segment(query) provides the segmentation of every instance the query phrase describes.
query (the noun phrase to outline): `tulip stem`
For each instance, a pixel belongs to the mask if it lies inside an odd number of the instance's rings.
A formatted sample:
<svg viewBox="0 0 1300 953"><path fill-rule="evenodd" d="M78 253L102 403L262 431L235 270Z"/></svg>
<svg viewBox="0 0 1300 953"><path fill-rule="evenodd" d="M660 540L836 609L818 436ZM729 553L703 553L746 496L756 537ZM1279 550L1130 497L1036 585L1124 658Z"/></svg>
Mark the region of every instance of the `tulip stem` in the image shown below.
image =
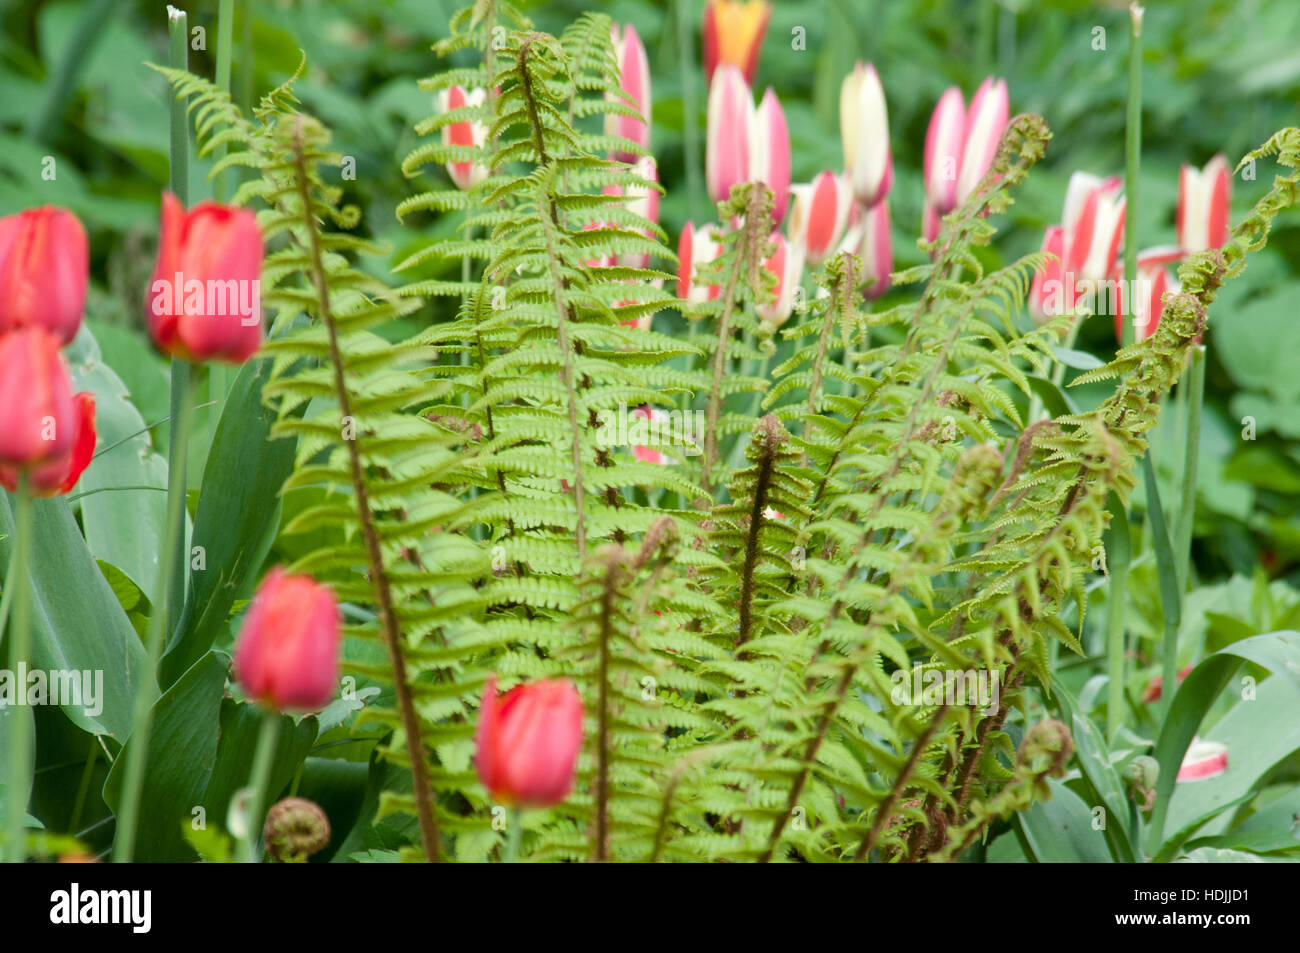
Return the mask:
<svg viewBox="0 0 1300 953"><path fill-rule="evenodd" d="M247 814L247 829L244 845L245 863L256 863L260 861L259 841L264 820L264 810L268 786L281 726L281 718L278 712L265 709L255 752L249 787L250 791Z"/></svg>
<svg viewBox="0 0 1300 953"><path fill-rule="evenodd" d="M693 23L688 15L694 6L686 0L677 0L674 7L683 102L683 145L687 184L687 208L689 221L699 221L698 216L702 186L700 179L700 151L698 125L698 107L696 97L696 70L698 62L694 55L693 36ZM693 335L695 322L688 322Z"/></svg>
<svg viewBox="0 0 1300 953"><path fill-rule="evenodd" d="M523 831L522 818L522 810L518 807L513 807L510 811L509 827L508 831L505 858L505 863L516 863L520 860Z"/></svg>
<svg viewBox="0 0 1300 953"><path fill-rule="evenodd" d="M21 863L26 859L26 826L27 806L33 774L32 755L32 710L29 705L17 704L10 709L8 716L8 737L6 850L8 862ZM30 602L31 582L29 569L32 535L32 503L27 474L22 474L15 496L15 537L13 541L12 586L14 592L12 600L13 623L9 646L9 671L15 674L26 664L30 650ZM5 599L9 598L10 586L7 581Z"/></svg>
<svg viewBox="0 0 1300 953"><path fill-rule="evenodd" d="M180 605L172 605L177 594L172 584L177 562L185 566L183 540L187 450L192 419L193 397L193 377L186 372L183 376L183 388L173 417L172 454L169 460L169 481L166 522L160 549L160 564L146 638L146 667L140 674L135 696L132 731L127 747L124 779L119 797L117 827L113 851L114 862L127 863L133 859L135 835L153 717L153 704L158 694L157 673L164 643L167 620ZM172 383L174 396L178 386L174 376ZM173 361L173 370L179 364L188 368L183 362Z"/></svg>
<svg viewBox="0 0 1300 953"><path fill-rule="evenodd" d="M215 78L216 84L220 90L229 93L231 88L234 0L220 0L218 9ZM231 372L224 363L214 362L208 366L209 393L210 403L214 405L209 415L209 454L214 444L232 379ZM229 192L228 177L234 174L231 169L215 177L212 185L213 197L217 202L226 202ZM227 144L223 142L214 151L213 162L217 163L224 159L227 153Z"/></svg>
<svg viewBox="0 0 1300 953"><path fill-rule="evenodd" d="M1130 6L1131 36L1130 40L1126 135L1126 151L1124 268L1125 288L1136 289L1138 246L1139 179L1141 144L1141 75L1143 7L1133 2ZM1128 320L1122 322L1122 345L1127 346L1133 343L1135 334L1134 321Z"/></svg>
<svg viewBox="0 0 1300 953"><path fill-rule="evenodd" d="M1190 373L1179 386L1187 388L1187 402L1186 425L1183 443L1185 450L1182 478L1181 501L1175 533L1175 555L1176 575L1181 587L1180 594L1190 587L1190 552L1196 504L1196 484L1202 409L1204 396L1206 352L1204 346L1194 346L1191 351Z"/></svg>

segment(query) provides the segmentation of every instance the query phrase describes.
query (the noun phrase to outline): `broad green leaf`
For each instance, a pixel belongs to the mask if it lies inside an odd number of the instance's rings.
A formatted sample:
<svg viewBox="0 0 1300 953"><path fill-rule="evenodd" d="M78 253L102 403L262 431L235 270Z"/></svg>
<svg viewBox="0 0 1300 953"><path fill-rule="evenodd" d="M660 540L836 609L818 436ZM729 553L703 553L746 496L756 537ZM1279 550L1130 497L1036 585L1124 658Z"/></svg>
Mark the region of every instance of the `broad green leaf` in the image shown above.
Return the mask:
<svg viewBox="0 0 1300 953"><path fill-rule="evenodd" d="M1048 784L1052 792L1051 800L1035 802L1028 810L1017 813L1014 823L1026 856L1033 861L1041 863L1060 862L1112 862L1104 832L1093 829L1092 813L1088 805L1062 782L1049 779Z"/></svg>

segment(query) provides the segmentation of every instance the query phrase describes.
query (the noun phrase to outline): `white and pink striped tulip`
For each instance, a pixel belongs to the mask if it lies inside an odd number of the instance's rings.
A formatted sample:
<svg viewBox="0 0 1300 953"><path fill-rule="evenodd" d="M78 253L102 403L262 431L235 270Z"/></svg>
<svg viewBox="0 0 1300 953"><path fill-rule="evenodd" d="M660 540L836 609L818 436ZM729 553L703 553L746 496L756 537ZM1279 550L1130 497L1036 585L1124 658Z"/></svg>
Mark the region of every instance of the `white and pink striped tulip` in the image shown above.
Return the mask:
<svg viewBox="0 0 1300 953"><path fill-rule="evenodd" d="M960 89L955 86L948 88L940 98L932 114L927 132L923 162L926 201L940 215L949 213L956 206L958 181L965 140L966 122L965 102Z"/></svg>
<svg viewBox="0 0 1300 953"><path fill-rule="evenodd" d="M634 26L629 24L622 28L615 24L611 30L611 37L619 65L621 91L631 98L642 117L635 117L609 114L605 118L605 133L631 141L642 149L648 149L650 143L651 77L645 48ZM637 161L637 154L629 151L615 151L612 157L620 161L631 163ZM609 92L607 99L627 105L621 98Z"/></svg>
<svg viewBox="0 0 1300 953"><path fill-rule="evenodd" d="M488 129L483 122L468 120L446 124L441 128L443 145L483 147L486 142ZM483 105L487 93L482 89L474 89L467 91L461 86L453 86L439 91L437 97L437 109L442 114L466 107ZM447 163L448 172L457 188L466 191L485 179L490 172L485 165L472 161L457 161Z"/></svg>
<svg viewBox="0 0 1300 953"><path fill-rule="evenodd" d="M840 99L840 123L845 169L858 201L867 206L873 205L887 195L892 185L893 175L886 98L878 75L873 65L858 62L842 83Z"/></svg>
<svg viewBox="0 0 1300 953"><path fill-rule="evenodd" d="M1163 314L1163 294L1177 293L1181 288L1167 266L1183 257L1183 250L1177 246L1158 246L1139 252L1137 259L1137 271L1132 320L1134 321L1135 340L1141 341L1154 333ZM1117 262L1112 277L1118 292L1114 318L1117 341L1123 341L1123 322L1128 319L1128 289L1124 282L1123 262Z"/></svg>
<svg viewBox="0 0 1300 953"><path fill-rule="evenodd" d="M1126 201L1122 195L1122 178L1112 177L1104 180L1084 172L1075 172L1068 184L1063 220L1066 237L1066 283L1101 282L1108 278L1116 258L1124 231Z"/></svg>
<svg viewBox="0 0 1300 953"><path fill-rule="evenodd" d="M648 184L644 186L632 186L627 189L626 209L653 225L658 223L661 194L655 185ZM636 172L648 183L658 183L657 165L653 156L644 156L636 161ZM650 255L645 253L622 253L617 256L617 263L626 267L647 269L650 262ZM652 229L648 228L643 230L645 237L653 237L654 233Z"/></svg>
<svg viewBox="0 0 1300 953"><path fill-rule="evenodd" d="M876 300L890 288L893 265L891 222L888 200L883 200L871 208L859 206L854 208L852 222L843 242L842 249L858 256L862 264L864 278L869 280L863 294L869 300Z"/></svg>
<svg viewBox="0 0 1300 953"><path fill-rule="evenodd" d="M1228 771L1228 751L1225 745L1217 742L1203 741L1195 736L1188 748L1177 774L1177 781L1182 782L1206 780Z"/></svg>
<svg viewBox="0 0 1300 953"><path fill-rule="evenodd" d="M717 298L721 290L718 285L704 284L699 281L698 270L700 266L716 260L720 255L722 250L716 226L711 223L697 228L691 222L687 222L680 236L677 252L679 262L678 273L677 296L690 304L699 304Z"/></svg>
<svg viewBox="0 0 1300 953"><path fill-rule="evenodd" d="M774 253L764 261L764 267L778 278L774 301L755 304L755 311L769 327L780 327L788 320L794 308L796 292L800 286L804 263L804 251L801 246L789 242L777 231L769 237L776 247Z"/></svg>
<svg viewBox="0 0 1300 953"><path fill-rule="evenodd" d="M1028 303L1030 313L1037 322L1044 323L1049 319L1072 310L1074 302L1063 284L1065 253L1065 230L1061 225L1047 226L1041 251L1052 256L1035 275L1030 287Z"/></svg>
<svg viewBox="0 0 1300 953"><path fill-rule="evenodd" d="M962 204L973 193L991 166L1009 118L1009 98L1005 80L985 79L975 93L965 120L963 153L956 193L956 204Z"/></svg>
<svg viewBox="0 0 1300 953"><path fill-rule="evenodd" d="M1223 155L1219 154L1212 158L1201 171L1187 164L1181 166L1177 215L1177 233L1180 246L1188 253L1220 248L1226 243L1228 236L1228 217L1230 194L1230 171Z"/></svg>
<svg viewBox="0 0 1300 953"><path fill-rule="evenodd" d="M755 123L755 111L749 88L738 68L723 63L714 71L708 101L706 152L706 183L708 192L714 203L728 199L733 186L748 181L751 173L750 152L751 130Z"/></svg>
<svg viewBox="0 0 1300 953"><path fill-rule="evenodd" d="M772 226L777 228L785 217L789 199L791 176L791 141L783 109L773 90L769 87L755 112L750 132L749 157L749 182L762 182L772 191L774 198Z"/></svg>
<svg viewBox="0 0 1300 953"><path fill-rule="evenodd" d="M835 252L846 229L853 202L851 187L844 177L829 171L822 171L811 183L791 186L792 201L787 233L792 243L803 245L808 265L818 267Z"/></svg>

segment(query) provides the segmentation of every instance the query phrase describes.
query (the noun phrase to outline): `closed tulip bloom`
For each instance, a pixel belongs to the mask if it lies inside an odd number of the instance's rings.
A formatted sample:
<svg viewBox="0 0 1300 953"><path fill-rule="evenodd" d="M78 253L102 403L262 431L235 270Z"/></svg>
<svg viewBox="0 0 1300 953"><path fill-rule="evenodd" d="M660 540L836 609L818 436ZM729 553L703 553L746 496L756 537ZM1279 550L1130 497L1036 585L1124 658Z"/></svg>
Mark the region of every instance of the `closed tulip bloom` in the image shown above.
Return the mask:
<svg viewBox="0 0 1300 953"><path fill-rule="evenodd" d="M1186 164L1181 167L1177 216L1177 232L1179 245L1189 253L1221 248L1228 240L1228 219L1230 192L1230 172L1225 157L1220 154L1211 159L1201 172Z"/></svg>
<svg viewBox="0 0 1300 953"><path fill-rule="evenodd" d="M658 223L661 194L657 187L658 179L656 162L652 156L644 156L636 161L636 172L649 184L642 186L629 186L626 191L627 201L624 208L653 225ZM616 263L625 267L644 268L649 266L651 256L647 253L621 253L616 256ZM647 228L642 231L648 237L653 237L654 233L652 229Z"/></svg>
<svg viewBox="0 0 1300 953"><path fill-rule="evenodd" d="M776 246L774 253L764 261L764 267L778 278L774 301L755 303L755 312L770 326L779 327L789 319L793 310L796 292L800 285L804 263L804 251L801 246L788 242L780 233L773 233L770 239Z"/></svg>
<svg viewBox="0 0 1300 953"><path fill-rule="evenodd" d="M709 194L714 203L728 199L733 185L748 181L750 174L750 143L755 111L749 88L739 70L729 65L724 65L715 72L710 88L708 103L706 153L706 183Z"/></svg>
<svg viewBox="0 0 1300 953"><path fill-rule="evenodd" d="M850 211L853 206L853 195L848 182L841 176L829 171L822 171L811 184L792 186L791 191L793 196L788 231L791 242L803 246L808 265L818 267L834 253L847 227Z"/></svg>
<svg viewBox="0 0 1300 953"><path fill-rule="evenodd" d="M233 672L248 696L281 712L308 712L320 710L334 698L339 675L340 616L334 591L307 576L289 575L277 566L263 580L245 617L235 647Z"/></svg>
<svg viewBox="0 0 1300 953"><path fill-rule="evenodd" d="M497 804L522 807L547 807L561 802L572 789L575 765L583 740L583 705L576 689L568 680L544 680L515 686L501 698L497 696L495 676L490 676L485 684L476 731L475 767L481 781Z"/></svg>
<svg viewBox="0 0 1300 953"><path fill-rule="evenodd" d="M771 13L771 5L761 0L742 2L738 0L710 0L705 10L702 27L703 51L706 79L711 82L719 65L730 65L739 68L747 83L753 83L763 40Z"/></svg>
<svg viewBox="0 0 1300 953"><path fill-rule="evenodd" d="M1117 292L1115 305L1113 309L1117 342L1123 340L1123 324L1125 320L1133 319L1135 341L1141 341L1154 333L1163 314L1163 297L1165 293L1178 293L1180 285L1167 266L1182 257L1182 249L1176 246L1160 246L1140 252L1137 259L1136 287L1132 296L1134 300L1133 313L1129 313L1128 300L1130 296L1125 284L1122 264L1117 262L1112 277Z"/></svg>
<svg viewBox="0 0 1300 953"><path fill-rule="evenodd" d="M858 207L855 211L857 219L850 227L844 243L845 249L858 257L863 267L863 277L868 280L863 295L869 300L876 300L890 288L893 264L891 220L887 199L870 208Z"/></svg>
<svg viewBox="0 0 1300 953"><path fill-rule="evenodd" d="M482 148L487 141L488 127L484 123L474 120L463 120L442 126L442 141L444 145ZM467 90L458 85L438 91L437 108L440 115L462 108L480 106L486 101L486 91L480 88ZM448 173L457 188L465 192L488 177L489 169L481 163L470 160L447 162Z"/></svg>
<svg viewBox="0 0 1300 953"><path fill-rule="evenodd" d="M988 78L981 84L973 98L966 118L963 149L956 198L956 203L961 204L972 194L991 166L1009 118L1009 99L1005 80Z"/></svg>
<svg viewBox="0 0 1300 953"><path fill-rule="evenodd" d="M173 193L163 195L158 255L151 285L146 317L154 342L163 352L184 360L200 362L215 360L238 364L247 361L261 344L260 276L263 257L262 236L253 211L206 200L186 211Z"/></svg>
<svg viewBox="0 0 1300 953"><path fill-rule="evenodd" d="M774 200L772 226L777 227L784 220L789 198L791 175L791 142L784 113L774 91L769 87L756 111L751 129L749 182L762 182L773 192Z"/></svg>
<svg viewBox="0 0 1300 953"><path fill-rule="evenodd" d="M88 246L85 230L76 216L67 209L45 206L0 218L0 333L26 327L41 326L54 335L61 344L67 344L75 337L82 320L88 280Z"/></svg>
<svg viewBox="0 0 1300 953"><path fill-rule="evenodd" d="M626 139L647 151L650 143L651 79L645 48L634 26L630 24L623 28L616 25L612 28L611 37L618 60L621 91L630 97L641 117L607 115L605 119L605 134ZM613 156L620 161L631 163L637 161L637 152L616 151ZM622 103L622 99L608 93L606 98Z"/></svg>
<svg viewBox="0 0 1300 953"><path fill-rule="evenodd" d="M1030 313L1037 322L1041 323L1072 310L1074 301L1068 300L1063 280L1065 253L1065 231L1062 226L1055 225L1047 227L1041 250L1052 256L1035 275L1030 286L1028 305Z"/></svg>
<svg viewBox="0 0 1300 953"><path fill-rule="evenodd" d="M1228 770L1228 748L1222 743L1202 740L1198 737L1194 737L1186 752L1176 777L1177 782L1184 782L1204 780L1222 774Z"/></svg>
<svg viewBox="0 0 1300 953"><path fill-rule="evenodd" d="M859 62L842 83L840 101L840 122L845 168L858 201L867 206L873 205L887 194L892 184L892 170L887 107L884 92L874 66Z"/></svg>
<svg viewBox="0 0 1300 953"><path fill-rule="evenodd" d="M1121 194L1123 183L1119 176L1103 180L1083 172L1075 172L1068 185L1063 223L1066 233L1066 282L1101 282L1109 276L1123 236L1126 204Z"/></svg>
<svg viewBox="0 0 1300 953"><path fill-rule="evenodd" d="M628 428L629 441L648 432L662 433L666 432L671 421L669 413L661 408L644 405L631 410ZM656 445L643 445L634 443L631 447L633 455L638 461L655 465L670 465L675 461ZM642 424L642 419L648 423Z"/></svg>
<svg viewBox="0 0 1300 953"><path fill-rule="evenodd" d="M68 371L59 350L58 339L41 327L30 327L0 335L0 485L15 493L22 475L26 473L29 492L39 497L69 492L91 461L96 441L94 397L87 393L72 395Z"/></svg>
<svg viewBox="0 0 1300 953"><path fill-rule="evenodd" d="M956 207L958 182L965 140L966 118L965 102L960 89L955 86L948 88L940 98L932 114L927 132L923 161L926 200L929 206L934 208L938 215L946 214Z"/></svg>
<svg viewBox="0 0 1300 953"><path fill-rule="evenodd" d="M699 304L716 298L720 293L720 286L699 282L698 266L715 261L722 251L716 227L710 224L698 228L688 221L681 234L677 251L679 264L678 271L677 297L691 304Z"/></svg>
<svg viewBox="0 0 1300 953"><path fill-rule="evenodd" d="M922 237L927 242L932 242L937 238L941 228L941 219L943 214L927 199L923 204L922 231Z"/></svg>

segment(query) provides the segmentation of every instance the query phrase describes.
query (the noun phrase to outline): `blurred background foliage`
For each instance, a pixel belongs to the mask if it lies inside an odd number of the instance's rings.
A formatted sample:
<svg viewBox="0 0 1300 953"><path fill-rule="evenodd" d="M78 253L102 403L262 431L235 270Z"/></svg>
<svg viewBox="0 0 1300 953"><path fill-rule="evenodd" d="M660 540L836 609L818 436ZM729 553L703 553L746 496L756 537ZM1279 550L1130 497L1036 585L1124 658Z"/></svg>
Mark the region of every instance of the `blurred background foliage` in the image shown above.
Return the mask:
<svg viewBox="0 0 1300 953"><path fill-rule="evenodd" d="M998 264L1039 247L1043 226L1059 220L1068 176L1077 169L1105 175L1123 174L1128 16L1125 3L1072 0L777 0L754 85L775 88L789 117L796 182L843 165L837 127L839 84L857 58L875 62L888 95L896 181L891 197L897 267L923 260L915 244L921 217L921 159L929 113L944 88L955 83L969 96L986 74L1007 77L1013 113L1040 112L1055 132L1046 161L1031 174L987 256ZM8 0L0 17L0 215L47 202L72 208L86 223L92 242L92 293L87 315L107 363L120 374L145 421L167 416L166 365L148 349L142 309L167 166L167 84L143 64L166 60L165 4L159 0ZM1264 252L1212 310L1194 561L1200 583L1181 643L1180 664L1253 632L1294 625L1300 569L1300 324L1291 308L1300 295L1300 226L1284 216ZM396 222L394 207L421 186L402 177L399 160L417 143L411 126L433 110L432 96L418 91L414 80L439 68L429 50L462 0L270 0L240 4L233 83L237 101L247 103L307 63L295 93L334 130L337 150L355 159L356 177L341 184L364 212L363 229L387 245L392 266L416 240L455 232L458 216ZM1300 5L1291 0L1172 0L1148 3L1145 24L1143 151L1139 222L1142 247L1173 243L1179 167L1224 152L1231 164L1282 126L1300 124ZM701 170L686 163L688 102L694 113L701 162L705 97L698 38L703 0L549 0L529 7L538 27L556 32L586 8L636 25L649 52L653 76L652 144L666 191L660 220L672 237L688 219L711 220ZM1159 639L1161 610L1149 548L1131 576L1139 646ZM193 71L212 77L217 1L190 5ZM1183 441L1176 414L1166 413L1152 443L1170 505ZM1097 316L1084 327L1078 346L1106 360L1115 348L1111 318ZM1260 181L1233 180L1233 222L1264 191L1272 171L1260 168ZM192 197L209 194L204 163L194 163ZM449 304L428 305L413 320L443 320ZM1100 401L1106 388L1071 394L1082 409ZM1138 679L1153 672L1139 648ZM1254 439L1245 436L1245 417L1254 418ZM458 261L428 267L459 271Z"/></svg>

